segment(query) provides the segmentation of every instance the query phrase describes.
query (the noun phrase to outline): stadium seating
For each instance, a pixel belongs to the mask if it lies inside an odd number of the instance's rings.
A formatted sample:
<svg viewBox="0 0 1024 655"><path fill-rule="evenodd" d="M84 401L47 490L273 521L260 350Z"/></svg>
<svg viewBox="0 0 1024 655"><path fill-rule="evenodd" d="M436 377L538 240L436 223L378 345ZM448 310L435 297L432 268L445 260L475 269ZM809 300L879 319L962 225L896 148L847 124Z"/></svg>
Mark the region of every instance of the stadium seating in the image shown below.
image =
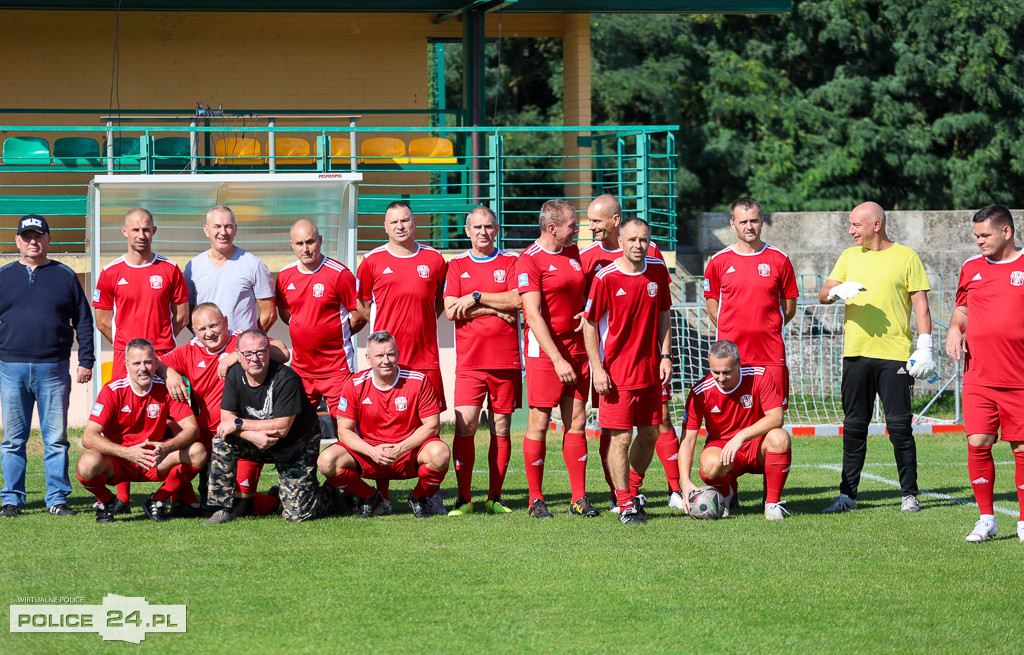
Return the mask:
<svg viewBox="0 0 1024 655"><path fill-rule="evenodd" d="M331 163L335 166L348 166L351 158L351 143L349 137L345 136L330 136L331 152Z"/></svg>
<svg viewBox="0 0 1024 655"><path fill-rule="evenodd" d="M401 139L386 137L375 137L366 139L361 143L359 163L369 165L392 164L403 164L408 163L405 144Z"/></svg>
<svg viewBox="0 0 1024 655"><path fill-rule="evenodd" d="M159 170L182 170L190 165L191 157L189 138L185 137L163 137L155 139L153 145L154 167Z"/></svg>
<svg viewBox="0 0 1024 655"><path fill-rule="evenodd" d="M64 137L56 140L53 145L53 156L56 164L71 167L101 167L99 143L95 139L83 137Z"/></svg>
<svg viewBox="0 0 1024 655"><path fill-rule="evenodd" d="M132 170L139 171L140 167L141 144L139 138L133 138L115 137L113 141L113 150L114 164L116 169Z"/></svg>
<svg viewBox="0 0 1024 655"><path fill-rule="evenodd" d="M282 168L294 168L299 167L308 169L314 166L317 160L311 155L310 143L303 138L289 137L280 137L275 139L275 156L276 166Z"/></svg>
<svg viewBox="0 0 1024 655"><path fill-rule="evenodd" d="M48 166L50 162L49 143L44 139L36 137L8 137L3 143L3 161L5 166Z"/></svg>
<svg viewBox="0 0 1024 655"><path fill-rule="evenodd" d="M261 145L256 139L245 137L232 137L218 140L215 145L216 165L221 166L248 167L266 165L266 159L261 156Z"/></svg>
<svg viewBox="0 0 1024 655"><path fill-rule="evenodd" d="M454 164L458 162L454 154L454 145L450 139L435 137L415 138L409 142L408 151L410 158L410 163L417 164Z"/></svg>

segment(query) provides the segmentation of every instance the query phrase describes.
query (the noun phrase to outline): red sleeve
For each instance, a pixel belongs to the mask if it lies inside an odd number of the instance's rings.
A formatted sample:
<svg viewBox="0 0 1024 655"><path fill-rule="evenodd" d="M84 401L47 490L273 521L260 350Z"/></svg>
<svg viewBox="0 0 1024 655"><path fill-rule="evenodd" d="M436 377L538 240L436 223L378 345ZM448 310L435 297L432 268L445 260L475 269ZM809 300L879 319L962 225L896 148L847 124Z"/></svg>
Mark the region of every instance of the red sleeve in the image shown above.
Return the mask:
<svg viewBox="0 0 1024 655"><path fill-rule="evenodd" d="M759 380L757 392L762 410L766 412L769 410L782 406L782 398L770 375L765 373L756 377Z"/></svg>
<svg viewBox="0 0 1024 655"><path fill-rule="evenodd" d="M435 298L438 300L442 299L448 265L442 254L438 253L438 257L440 260L440 265L435 275L436 285Z"/></svg>
<svg viewBox="0 0 1024 655"><path fill-rule="evenodd" d="M359 406L352 381L350 379L344 383L342 387L338 404L331 408L331 414L337 418L344 418L353 420L358 423L358 416Z"/></svg>
<svg viewBox="0 0 1024 655"><path fill-rule="evenodd" d="M444 297L461 297L461 285L459 277L459 267L456 259L448 264L443 294Z"/></svg>
<svg viewBox="0 0 1024 655"><path fill-rule="evenodd" d="M420 391L418 397L418 413L421 420L441 413L441 407L433 387L424 377L420 384Z"/></svg>
<svg viewBox="0 0 1024 655"><path fill-rule="evenodd" d="M183 345L175 348L170 352L159 356L160 361L180 374L188 376L187 365L187 360L185 353L187 345Z"/></svg>
<svg viewBox="0 0 1024 655"><path fill-rule="evenodd" d="M366 256L357 268L358 292L358 299L368 301L372 301L373 277L372 264Z"/></svg>
<svg viewBox="0 0 1024 655"><path fill-rule="evenodd" d="M540 272L537 267L533 257L523 255L517 260L517 286L520 294L534 291L541 292Z"/></svg>
<svg viewBox="0 0 1024 655"><path fill-rule="evenodd" d="M176 400L167 393L169 414L175 421L179 421L186 417L195 416L194 412L189 404Z"/></svg>
<svg viewBox="0 0 1024 655"><path fill-rule="evenodd" d="M171 302L176 303L187 303L189 298L188 295L188 289L183 274L176 264L170 264L173 270L171 274Z"/></svg>
<svg viewBox="0 0 1024 655"><path fill-rule="evenodd" d="M591 321L597 322L608 312L609 304L606 291L608 286L604 283L604 278L595 277L592 284L590 294L586 304L585 313L586 318Z"/></svg>
<svg viewBox="0 0 1024 655"><path fill-rule="evenodd" d="M784 257L784 261L781 269L780 284L783 298L789 299L799 297L799 292L795 278L795 272L793 268L792 263L788 257Z"/></svg>
<svg viewBox="0 0 1024 655"><path fill-rule="evenodd" d="M508 261L506 267L506 290L510 291L517 290L516 272L517 268L518 257L507 257Z"/></svg>
<svg viewBox="0 0 1024 655"><path fill-rule="evenodd" d="M99 275L93 295L93 300L92 304L94 308L109 310L114 308L113 286L111 283L111 274L109 269L103 269Z"/></svg>
<svg viewBox="0 0 1024 655"><path fill-rule="evenodd" d="M966 263L961 268L958 281L958 285L955 298L955 307L963 306L967 305L968 290L967 287L967 281L965 273L966 269Z"/></svg>
<svg viewBox="0 0 1024 655"><path fill-rule="evenodd" d="M351 312L355 311L357 307L357 282L354 274L346 267L338 273L339 294L346 309Z"/></svg>
<svg viewBox="0 0 1024 655"><path fill-rule="evenodd" d="M288 311L290 311L283 290L282 274L279 271L275 284L275 303L278 308L283 308Z"/></svg>
<svg viewBox="0 0 1024 655"><path fill-rule="evenodd" d="M101 389L95 401L89 416L89 420L105 428L117 408L114 396L108 385L104 385Z"/></svg>
<svg viewBox="0 0 1024 655"><path fill-rule="evenodd" d="M659 311L666 311L670 309L672 301L670 286L671 282L667 266L659 267L661 280L658 281L660 291L659 304Z"/></svg>
<svg viewBox="0 0 1024 655"><path fill-rule="evenodd" d="M699 430L703 420L703 416L702 405L692 388L688 395L686 403L686 410L684 418L685 424L685 429L690 430Z"/></svg>
<svg viewBox="0 0 1024 655"><path fill-rule="evenodd" d="M660 249L656 243L652 241L649 246L648 251L648 256L655 257L664 262L664 257Z"/></svg>
<svg viewBox="0 0 1024 655"><path fill-rule="evenodd" d="M717 267L713 258L708 264L705 271L704 284L704 299L720 299L720 282Z"/></svg>

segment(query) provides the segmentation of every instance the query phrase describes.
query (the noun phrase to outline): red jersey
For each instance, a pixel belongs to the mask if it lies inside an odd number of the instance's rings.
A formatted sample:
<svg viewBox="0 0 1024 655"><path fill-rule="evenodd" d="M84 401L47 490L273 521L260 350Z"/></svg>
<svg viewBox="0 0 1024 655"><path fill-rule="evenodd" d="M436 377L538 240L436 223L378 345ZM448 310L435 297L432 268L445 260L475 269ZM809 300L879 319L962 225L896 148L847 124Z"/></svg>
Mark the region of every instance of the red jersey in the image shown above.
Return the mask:
<svg viewBox="0 0 1024 655"><path fill-rule="evenodd" d="M1020 372L1024 367L1024 252L1019 252L1015 258L1008 261L996 262L979 255L968 260L962 265L955 302L956 306L966 306L968 317L966 334L968 351L965 361L966 367L964 382L982 385L987 387L1024 388L1024 380Z"/></svg>
<svg viewBox="0 0 1024 655"><path fill-rule="evenodd" d="M521 369L518 325L511 325L497 316L489 315L455 323L456 370ZM501 293L516 289L516 255L497 248L491 256L481 259L475 258L470 250L449 260L443 296L457 298L476 291L483 293Z"/></svg>
<svg viewBox="0 0 1024 655"><path fill-rule="evenodd" d="M554 253L544 250L535 242L523 252L517 263L518 293L541 292L540 313L547 323L553 340L570 354L585 354L581 333L575 332L579 322L574 317L584 310L586 281L580 262L579 250L575 245L565 247ZM526 357L540 357L544 352L527 324L525 331Z"/></svg>
<svg viewBox="0 0 1024 655"><path fill-rule="evenodd" d="M187 377L200 409L198 420L200 429L215 434L221 418L221 404L224 388L224 380L219 377L217 373L219 362L226 355L237 351L238 333L233 333L223 348L216 352L210 352L206 345L194 338L184 345L177 347L169 353L159 356L162 362L182 375Z"/></svg>
<svg viewBox="0 0 1024 655"><path fill-rule="evenodd" d="M155 255L153 260L148 264L138 267L127 264L122 256L104 267L98 278L93 295L93 308L114 311L111 324L114 350L124 350L132 338L144 338L150 340L157 352L171 350L175 345L172 323L172 304L188 302L188 293L184 277L176 263L160 255Z"/></svg>
<svg viewBox="0 0 1024 655"><path fill-rule="evenodd" d="M291 367L301 374L312 377L329 375L340 372L352 373L356 372L355 353L352 343L349 319L357 304L355 276L340 262L325 256L316 270L311 272L304 271L297 260L281 269L276 282L276 304L290 312L289 333L292 344Z"/></svg>
<svg viewBox="0 0 1024 655"><path fill-rule="evenodd" d="M783 299L796 298L799 294L796 284L794 269L788 257L778 249L766 244L759 252L748 255L739 254L730 246L713 255L706 268L704 283L704 298L719 300L716 340L727 339L736 344L744 363L764 365L783 365L787 362L782 334L784 318L781 306Z"/></svg>
<svg viewBox="0 0 1024 655"><path fill-rule="evenodd" d="M102 426L103 436L113 443L129 447L148 441L157 442L164 440L168 416L176 421L194 415L189 405L171 398L162 379L154 377L147 392L141 395L134 391L128 378L114 380L102 387L92 408L89 420Z"/></svg>
<svg viewBox="0 0 1024 655"><path fill-rule="evenodd" d="M601 339L601 358L615 387L625 390L644 388L661 383L659 374L661 355L660 344L658 340L658 321L660 312L670 310L671 303L669 275L665 263L654 257L647 257L644 269L641 273L626 273L613 262L598 271L592 284L586 312L587 319L596 322Z"/></svg>
<svg viewBox="0 0 1024 655"><path fill-rule="evenodd" d="M614 250L607 250L600 241L595 241L580 252L582 267L587 280L588 290L592 284L594 277L600 270L613 262L624 253L621 248ZM652 241L649 245L647 256L656 258L664 262L664 256L656 244Z"/></svg>
<svg viewBox="0 0 1024 655"><path fill-rule="evenodd" d="M445 278L446 264L441 254L431 247L417 244L417 252L410 256L398 256L391 253L385 244L366 254L358 269L359 299L373 302L370 318L370 331L387 330L396 338L402 364L418 370L439 369L439 364L435 302L441 298Z"/></svg>
<svg viewBox="0 0 1024 655"><path fill-rule="evenodd" d="M371 368L347 380L342 388L338 406L332 409L333 416L355 420L358 432L364 441L371 445L400 442L407 438L422 425L422 419L441 413L441 407L432 386L421 373L400 367L396 381L391 387L384 389L378 388L374 382Z"/></svg>
<svg viewBox="0 0 1024 655"><path fill-rule="evenodd" d="M703 420L707 432L707 440L729 439L742 429L751 426L766 415L767 411L782 406L783 400L770 375L765 374L764 367L744 367L740 369L741 378L738 385L728 393L723 392L710 374L693 387L688 396L684 420L687 430L699 430Z"/></svg>

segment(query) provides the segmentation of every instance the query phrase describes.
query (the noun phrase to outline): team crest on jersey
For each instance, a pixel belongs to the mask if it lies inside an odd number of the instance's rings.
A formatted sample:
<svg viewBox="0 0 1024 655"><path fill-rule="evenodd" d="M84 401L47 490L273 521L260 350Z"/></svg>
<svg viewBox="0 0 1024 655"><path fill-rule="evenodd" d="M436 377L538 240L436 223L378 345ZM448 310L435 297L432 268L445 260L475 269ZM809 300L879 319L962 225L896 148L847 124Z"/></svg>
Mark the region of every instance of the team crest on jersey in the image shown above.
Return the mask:
<svg viewBox="0 0 1024 655"><path fill-rule="evenodd" d="M420 277L425 279L428 278L430 273L428 265L418 265L416 270L419 276Z"/></svg>
<svg viewBox="0 0 1024 655"><path fill-rule="evenodd" d="M152 289L161 289L163 286L163 280L162 276L158 275L152 275L149 279L150 285Z"/></svg>
<svg viewBox="0 0 1024 655"><path fill-rule="evenodd" d="M577 271L582 271L581 266L578 261L574 259L570 259L569 262L573 269Z"/></svg>
<svg viewBox="0 0 1024 655"><path fill-rule="evenodd" d="M506 280L506 271L503 269L493 270L493 278L496 284L504 284Z"/></svg>
<svg viewBox="0 0 1024 655"><path fill-rule="evenodd" d="M647 292L649 296L653 298L657 296L658 290L658 283L653 281L647 284Z"/></svg>
<svg viewBox="0 0 1024 655"><path fill-rule="evenodd" d="M405 411L408 407L407 398L403 396L399 396L395 398L394 402L397 411Z"/></svg>
<svg viewBox="0 0 1024 655"><path fill-rule="evenodd" d="M323 284L319 283L313 284L313 296L317 298L323 297L325 288Z"/></svg>
<svg viewBox="0 0 1024 655"><path fill-rule="evenodd" d="M154 419L158 417L160 412L160 405L156 403L152 403L147 406L147 414L148 418Z"/></svg>
<svg viewBox="0 0 1024 655"><path fill-rule="evenodd" d="M1011 285L1016 286L1020 286L1024 285L1024 271L1013 271L1010 275L1010 281Z"/></svg>
<svg viewBox="0 0 1024 655"><path fill-rule="evenodd" d="M766 263L760 263L757 268L758 274L763 277L769 277L771 270L770 265Z"/></svg>
<svg viewBox="0 0 1024 655"><path fill-rule="evenodd" d="M746 394L740 398L740 402L741 406L745 409L750 409L753 405L753 399L750 394Z"/></svg>

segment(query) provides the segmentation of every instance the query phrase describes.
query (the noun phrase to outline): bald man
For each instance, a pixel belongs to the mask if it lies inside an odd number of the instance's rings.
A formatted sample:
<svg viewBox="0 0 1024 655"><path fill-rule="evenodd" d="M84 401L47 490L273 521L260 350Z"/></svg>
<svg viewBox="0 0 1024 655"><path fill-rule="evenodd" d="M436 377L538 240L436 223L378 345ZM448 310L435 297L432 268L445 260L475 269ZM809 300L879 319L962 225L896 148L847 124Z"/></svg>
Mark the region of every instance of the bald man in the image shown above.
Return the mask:
<svg viewBox="0 0 1024 655"><path fill-rule="evenodd" d="M930 314L927 297L929 282L920 258L912 249L889 239L886 233L886 214L880 206L872 201L856 206L849 216L849 233L856 245L844 250L819 292L819 302L830 305L839 299L845 300L844 354L841 392L844 412L842 477L839 494L823 512L836 513L855 509L858 486L865 458L868 429L874 409L876 395L881 398L889 437L893 445L902 493L902 512L919 512L916 449L912 430L911 389L914 377L927 378L934 370ZM917 349L912 352L912 337L909 324L911 306L915 312L918 331Z"/></svg>

